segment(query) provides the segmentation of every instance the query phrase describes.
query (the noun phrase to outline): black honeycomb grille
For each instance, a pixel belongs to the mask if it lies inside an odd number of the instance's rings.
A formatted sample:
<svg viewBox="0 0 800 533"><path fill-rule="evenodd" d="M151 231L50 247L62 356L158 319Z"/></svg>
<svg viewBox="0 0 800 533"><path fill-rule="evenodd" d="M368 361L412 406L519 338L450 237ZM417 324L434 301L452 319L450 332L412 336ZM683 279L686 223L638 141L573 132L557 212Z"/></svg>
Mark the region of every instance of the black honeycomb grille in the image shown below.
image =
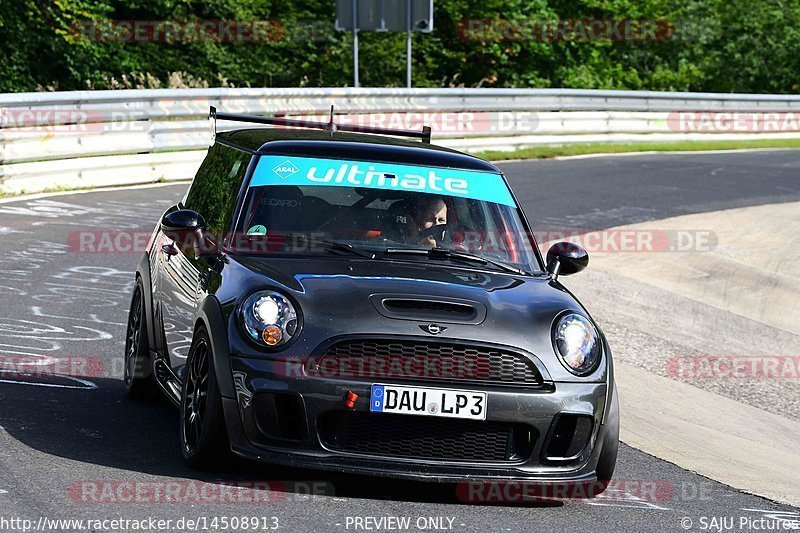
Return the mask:
<svg viewBox="0 0 800 533"><path fill-rule="evenodd" d="M335 379L361 379L380 380L387 379L423 381L462 381L535 386L542 386L543 380L538 370L525 356L511 351L480 346L407 340L355 339L338 342L330 347L321 356L310 359L307 370L310 375Z"/></svg>
<svg viewBox="0 0 800 533"><path fill-rule="evenodd" d="M366 455L400 458L408 458L460 462L520 462L529 456L535 441L533 430L529 426L496 422L487 422L405 415L377 414L335 411L323 414L318 421L320 438L324 445L333 450Z"/></svg>

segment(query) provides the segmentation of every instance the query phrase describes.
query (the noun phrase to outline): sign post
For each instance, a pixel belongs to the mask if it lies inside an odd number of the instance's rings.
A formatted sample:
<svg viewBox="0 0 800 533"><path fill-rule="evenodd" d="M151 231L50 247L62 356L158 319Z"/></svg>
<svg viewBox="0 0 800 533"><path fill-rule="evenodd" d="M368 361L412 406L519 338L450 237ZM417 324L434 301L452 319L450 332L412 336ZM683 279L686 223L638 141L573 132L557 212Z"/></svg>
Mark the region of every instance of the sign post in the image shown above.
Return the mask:
<svg viewBox="0 0 800 533"><path fill-rule="evenodd" d="M358 0L352 0L352 9L353 31L353 45L354 75L354 87L359 88L359 53L358 30L359 32L358 23Z"/></svg>
<svg viewBox="0 0 800 533"><path fill-rule="evenodd" d="M411 89L412 85L412 30L413 8L413 4L412 0L406 0L407 8L407 78L406 87Z"/></svg>
<svg viewBox="0 0 800 533"><path fill-rule="evenodd" d="M431 33L433 29L433 0L336 0L336 20L335 27L337 31L353 31L354 55L354 86L359 88L358 39L358 33L362 31L387 32L406 32L406 41L407 67L406 72L406 86L410 88L412 84L412 50L414 33Z"/></svg>

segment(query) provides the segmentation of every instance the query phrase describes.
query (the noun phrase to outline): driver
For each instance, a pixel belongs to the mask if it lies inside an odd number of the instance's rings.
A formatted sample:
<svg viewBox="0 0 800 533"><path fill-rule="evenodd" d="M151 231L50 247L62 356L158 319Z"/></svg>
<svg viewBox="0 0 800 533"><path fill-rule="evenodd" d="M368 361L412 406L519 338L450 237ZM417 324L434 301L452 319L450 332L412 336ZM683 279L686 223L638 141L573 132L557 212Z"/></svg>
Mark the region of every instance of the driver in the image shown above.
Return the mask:
<svg viewBox="0 0 800 533"><path fill-rule="evenodd" d="M423 194L419 194L408 200L409 214L406 221L405 235L412 237L425 230L438 225L443 225L447 223L447 207L444 201L441 197ZM429 235L422 238L417 244L428 247L436 247L437 243L433 236Z"/></svg>

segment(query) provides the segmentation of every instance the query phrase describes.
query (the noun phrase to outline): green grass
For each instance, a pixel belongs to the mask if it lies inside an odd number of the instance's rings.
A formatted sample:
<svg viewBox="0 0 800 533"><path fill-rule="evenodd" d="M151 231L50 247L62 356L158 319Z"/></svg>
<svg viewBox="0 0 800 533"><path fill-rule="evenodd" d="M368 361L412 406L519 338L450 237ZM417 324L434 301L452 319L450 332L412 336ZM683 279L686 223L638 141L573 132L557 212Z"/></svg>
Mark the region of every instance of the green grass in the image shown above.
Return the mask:
<svg viewBox="0 0 800 533"><path fill-rule="evenodd" d="M704 141L646 142L624 143L580 143L526 148L513 151L484 151L474 154L488 160L531 159L540 159L578 155L593 154L658 151L658 152L724 150L763 148L800 148L800 139L760 139L762 140Z"/></svg>
<svg viewBox="0 0 800 533"><path fill-rule="evenodd" d="M66 192L78 190L88 189L92 189L92 187L85 187L76 186L72 187L64 186L58 186L46 188L40 191L35 192L34 194L41 194L61 192ZM10 198L17 196L23 196L29 193L25 189L21 189L18 193L11 193L4 191L0 190L0 199Z"/></svg>

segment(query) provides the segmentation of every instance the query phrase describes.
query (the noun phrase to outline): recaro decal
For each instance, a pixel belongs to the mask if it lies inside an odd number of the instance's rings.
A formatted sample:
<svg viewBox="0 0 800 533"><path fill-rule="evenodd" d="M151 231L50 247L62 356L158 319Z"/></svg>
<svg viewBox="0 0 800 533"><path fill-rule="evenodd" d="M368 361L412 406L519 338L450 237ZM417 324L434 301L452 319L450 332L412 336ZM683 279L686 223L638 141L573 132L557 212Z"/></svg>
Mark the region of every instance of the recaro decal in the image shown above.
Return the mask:
<svg viewBox="0 0 800 533"><path fill-rule="evenodd" d="M386 163L299 157L273 156L262 156L251 180L250 186L277 185L359 187L424 193L480 200L517 207L501 175L488 172Z"/></svg>
<svg viewBox="0 0 800 533"><path fill-rule="evenodd" d="M302 202L295 200L289 200L281 199L271 198L267 200L268 205L272 207L283 207L296 208L300 206Z"/></svg>

